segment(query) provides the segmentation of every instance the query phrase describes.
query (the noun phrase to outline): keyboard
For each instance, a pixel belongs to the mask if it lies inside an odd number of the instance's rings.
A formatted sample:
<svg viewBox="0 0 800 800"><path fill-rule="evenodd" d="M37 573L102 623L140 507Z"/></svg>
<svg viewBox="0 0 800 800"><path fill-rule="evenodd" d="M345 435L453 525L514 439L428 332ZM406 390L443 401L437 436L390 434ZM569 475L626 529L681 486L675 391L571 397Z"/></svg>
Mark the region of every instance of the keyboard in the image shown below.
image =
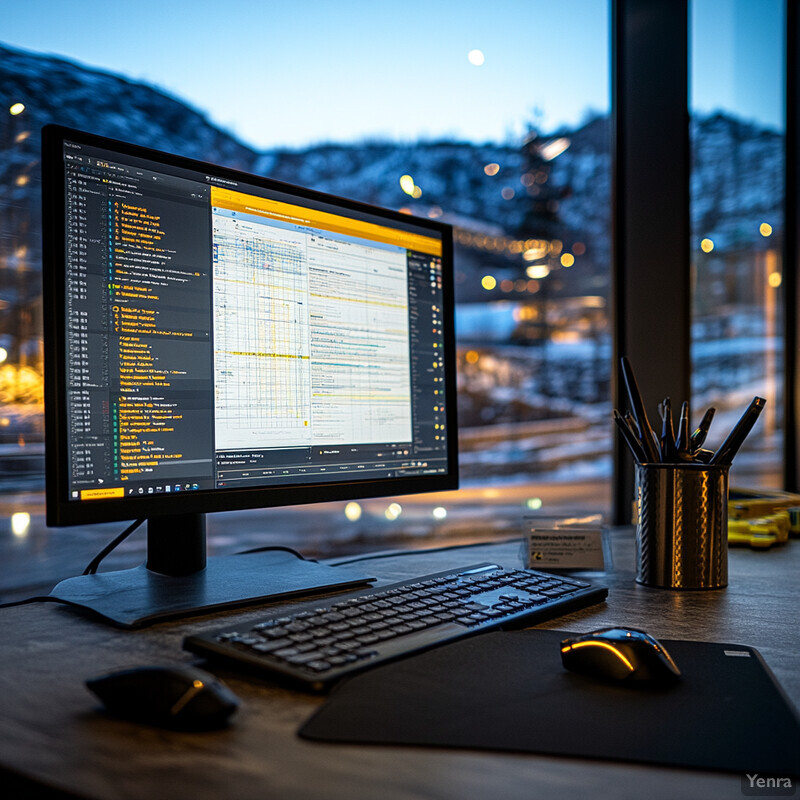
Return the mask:
<svg viewBox="0 0 800 800"><path fill-rule="evenodd" d="M569 577L562 577L527 569L506 569L494 564L478 564L377 588L370 588L348 595L311 601L289 613L279 609L255 623L186 637L183 648L212 660L220 659L314 691L322 691L346 676L404 656L488 630L528 626L605 600L608 588Z"/></svg>

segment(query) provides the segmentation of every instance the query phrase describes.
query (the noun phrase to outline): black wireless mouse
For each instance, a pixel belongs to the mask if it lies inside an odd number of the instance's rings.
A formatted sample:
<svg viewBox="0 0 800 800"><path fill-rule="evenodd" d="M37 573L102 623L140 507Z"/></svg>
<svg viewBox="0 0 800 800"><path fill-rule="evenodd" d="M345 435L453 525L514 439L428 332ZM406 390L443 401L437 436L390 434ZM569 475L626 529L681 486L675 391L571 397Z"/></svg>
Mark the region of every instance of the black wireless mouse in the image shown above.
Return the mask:
<svg viewBox="0 0 800 800"><path fill-rule="evenodd" d="M613 627L566 639L561 642L562 665L569 670L608 680L631 683L670 684L680 680L681 673L671 656L655 638L640 630Z"/></svg>
<svg viewBox="0 0 800 800"><path fill-rule="evenodd" d="M189 665L171 666L144 666L112 672L86 681L86 685L103 703L107 711L113 715L162 727L186 730L209 730L223 727L240 702L232 691L211 674Z"/></svg>

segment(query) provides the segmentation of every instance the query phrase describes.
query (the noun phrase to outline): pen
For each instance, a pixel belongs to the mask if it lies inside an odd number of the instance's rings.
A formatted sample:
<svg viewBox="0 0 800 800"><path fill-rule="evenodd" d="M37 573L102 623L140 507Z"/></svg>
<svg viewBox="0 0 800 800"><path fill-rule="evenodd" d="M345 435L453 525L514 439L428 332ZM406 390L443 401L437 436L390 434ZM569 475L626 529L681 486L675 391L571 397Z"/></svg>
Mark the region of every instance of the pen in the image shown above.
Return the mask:
<svg viewBox="0 0 800 800"><path fill-rule="evenodd" d="M693 457L696 462L708 464L714 456L714 452L706 449L700 448L693 455Z"/></svg>
<svg viewBox="0 0 800 800"><path fill-rule="evenodd" d="M647 458L643 449L637 437L623 416L614 408L614 419L620 430L632 454L637 462L642 463L646 462Z"/></svg>
<svg viewBox="0 0 800 800"><path fill-rule="evenodd" d="M715 453L710 463L729 465L733 459L761 413L766 402L764 398L755 396L745 411L720 447Z"/></svg>
<svg viewBox="0 0 800 800"><path fill-rule="evenodd" d="M622 415L624 421L635 441L644 453L644 448L639 437L636 424L630 412L626 411L624 415Z"/></svg>
<svg viewBox="0 0 800 800"><path fill-rule="evenodd" d="M624 418L634 436L635 440L640 442L637 431L637 427L630 412L626 412ZM657 434L651 428L650 432L657 456L657 461L660 457L660 443ZM644 445L641 445L643 452L644 450ZM644 463L648 460L645 456L645 461Z"/></svg>
<svg viewBox="0 0 800 800"><path fill-rule="evenodd" d="M690 450L693 456L701 448L706 438L713 418L715 413L715 407L709 407L706 411L698 426L690 437Z"/></svg>
<svg viewBox="0 0 800 800"><path fill-rule="evenodd" d="M671 401L668 396L662 403L663 418L661 441L661 460L666 463L670 463L674 462L676 458L674 432L673 421L671 407Z"/></svg>
<svg viewBox="0 0 800 800"><path fill-rule="evenodd" d="M645 461L656 462L660 461L659 453L655 443L655 434L649 422L638 386L628 358L624 356L621 359L621 366L631 406L632 414L638 431L638 435L646 456Z"/></svg>
<svg viewBox="0 0 800 800"><path fill-rule="evenodd" d="M679 420L678 431L675 443L678 459L682 461L690 459L689 448L689 405L688 401L683 401L681 408L681 412Z"/></svg>

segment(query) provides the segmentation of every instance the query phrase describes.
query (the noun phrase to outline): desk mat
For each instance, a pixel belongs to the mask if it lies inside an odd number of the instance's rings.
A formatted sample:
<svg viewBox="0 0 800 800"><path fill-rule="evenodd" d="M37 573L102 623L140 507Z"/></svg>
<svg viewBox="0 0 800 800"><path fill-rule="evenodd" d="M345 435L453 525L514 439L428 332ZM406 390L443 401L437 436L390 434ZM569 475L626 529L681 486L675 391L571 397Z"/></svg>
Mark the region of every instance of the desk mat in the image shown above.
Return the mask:
<svg viewBox="0 0 800 800"><path fill-rule="evenodd" d="M684 641L663 641L684 675L681 683L669 688L649 689L605 683L563 669L558 644L569 632L545 630L486 633L360 674L337 686L325 704L299 729L302 738L326 742L456 747L628 761L693 768L778 775L800 775L800 720L757 650L746 646Z"/></svg>

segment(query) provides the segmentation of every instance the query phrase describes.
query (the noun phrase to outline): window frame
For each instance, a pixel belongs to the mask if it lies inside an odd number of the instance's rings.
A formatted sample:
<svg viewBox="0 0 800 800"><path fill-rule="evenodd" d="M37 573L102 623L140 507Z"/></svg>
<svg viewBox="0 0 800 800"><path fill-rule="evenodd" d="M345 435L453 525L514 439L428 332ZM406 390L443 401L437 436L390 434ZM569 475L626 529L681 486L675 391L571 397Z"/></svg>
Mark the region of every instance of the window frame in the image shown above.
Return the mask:
<svg viewBox="0 0 800 800"><path fill-rule="evenodd" d="M800 58L797 51L800 40L800 11L797 0L787 0L785 5L786 35L785 111L786 119L785 150L783 283L784 289L784 373L785 377L784 422L784 489L798 492L800 481L800 465L797 460L800 449L800 431L797 426L800 415L800 392L797 387L800 376L800 354L798 350L800 331L797 311L800 300L800 283L797 278L800 265L800 241L797 236L800 217Z"/></svg>
<svg viewBox="0 0 800 800"><path fill-rule="evenodd" d="M627 355L636 366L638 381L644 397L691 397L690 170L688 83L689 77L689 0L612 0L612 119L614 124L612 214L614 325L614 362L612 374L612 400L616 408L624 405L625 392L617 366L621 355ZM785 0L786 38L786 105L783 278L784 392L783 490L800 491L800 390L800 330L797 309L800 304L800 116L800 17L799 0ZM612 517L616 524L630 524L634 480L632 459L615 435L613 474ZM649 252L647 242L658 242L657 251ZM675 174L665 175L665 164Z"/></svg>
<svg viewBox="0 0 800 800"><path fill-rule="evenodd" d="M689 397L691 372L690 347L691 319L690 292L690 155L688 95L688 0L612 0L612 58L612 286L614 333L612 376L612 401L615 408L624 408L626 394L618 365L621 356L627 356L634 367L643 397ZM634 464L619 436L613 438L612 518L615 524L630 524L633 498Z"/></svg>

